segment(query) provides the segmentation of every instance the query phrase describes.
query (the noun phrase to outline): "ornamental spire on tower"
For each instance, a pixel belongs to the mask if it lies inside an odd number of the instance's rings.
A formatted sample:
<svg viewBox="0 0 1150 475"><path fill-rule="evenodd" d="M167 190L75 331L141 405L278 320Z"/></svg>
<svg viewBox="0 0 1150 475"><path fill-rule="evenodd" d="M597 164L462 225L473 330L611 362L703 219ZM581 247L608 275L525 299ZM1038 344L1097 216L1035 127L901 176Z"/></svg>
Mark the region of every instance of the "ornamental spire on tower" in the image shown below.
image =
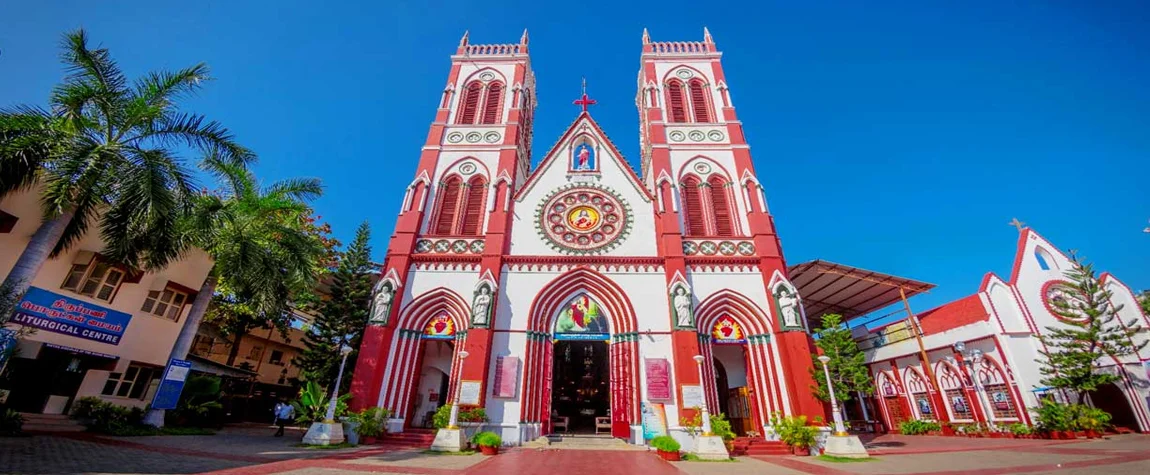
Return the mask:
<svg viewBox="0 0 1150 475"><path fill-rule="evenodd" d="M642 38L643 44L648 44L652 41L650 41L650 37L647 29L645 28L644 27Z"/></svg>
<svg viewBox="0 0 1150 475"><path fill-rule="evenodd" d="M707 27L704 27L704 42L707 43L713 43L714 41Z"/></svg>
<svg viewBox="0 0 1150 475"><path fill-rule="evenodd" d="M525 45L527 45L529 41L528 32L529 31L525 28L521 37L520 44Z"/></svg>
<svg viewBox="0 0 1150 475"><path fill-rule="evenodd" d="M581 106L584 113L588 112L588 106L593 105L597 103L597 101L590 99L587 93L586 86L586 80L583 76L582 83L582 95L580 99L573 101L573 104Z"/></svg>

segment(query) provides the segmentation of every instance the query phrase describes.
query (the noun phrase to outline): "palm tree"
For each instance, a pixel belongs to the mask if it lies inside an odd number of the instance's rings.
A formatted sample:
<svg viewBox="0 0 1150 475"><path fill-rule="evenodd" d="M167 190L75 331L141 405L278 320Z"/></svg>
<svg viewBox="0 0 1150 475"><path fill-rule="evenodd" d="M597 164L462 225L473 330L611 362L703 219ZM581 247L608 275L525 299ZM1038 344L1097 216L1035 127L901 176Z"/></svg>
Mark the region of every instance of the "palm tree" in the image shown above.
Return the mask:
<svg viewBox="0 0 1150 475"><path fill-rule="evenodd" d="M77 242L94 223L98 223L106 248L101 253L112 260L135 268L160 269L181 253L176 223L196 189L190 171L178 149L212 150L216 159L245 167L255 156L238 144L224 127L199 115L180 112L176 101L195 93L209 77L207 65L201 64L173 72L152 72L130 83L106 49L91 49L83 29L65 35L61 57L68 74L51 94L49 110L25 105L0 110L0 197L42 183L43 220L4 282L23 295L46 260L55 257ZM0 313L0 323L9 316Z"/></svg>
<svg viewBox="0 0 1150 475"><path fill-rule="evenodd" d="M246 169L216 157L209 157L204 164L227 187L223 191L198 195L187 221L181 225L185 235L184 244L202 249L213 259L214 265L195 298L176 342L171 351L170 359L185 359L218 285L222 285L244 301L255 314L273 319L289 311L292 295L313 289L319 274L321 259L326 250L317 236L307 231L305 226L311 210L306 203L323 193L319 179L296 179L280 181L261 189ZM163 426L164 410L151 409L144 422L157 426Z"/></svg>

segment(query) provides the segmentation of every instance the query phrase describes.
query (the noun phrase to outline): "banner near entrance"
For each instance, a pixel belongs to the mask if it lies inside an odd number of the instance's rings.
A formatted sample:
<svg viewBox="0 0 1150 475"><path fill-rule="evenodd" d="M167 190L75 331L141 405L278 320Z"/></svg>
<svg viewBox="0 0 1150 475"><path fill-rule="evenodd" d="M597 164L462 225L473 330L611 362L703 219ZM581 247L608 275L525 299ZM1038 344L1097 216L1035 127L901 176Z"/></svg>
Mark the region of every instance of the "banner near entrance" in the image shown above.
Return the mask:
<svg viewBox="0 0 1150 475"><path fill-rule="evenodd" d="M642 417L641 421L644 439L650 440L658 436L667 435L667 424L664 404L660 403L656 403L642 402Z"/></svg>
<svg viewBox="0 0 1150 475"><path fill-rule="evenodd" d="M191 362L184 360L172 359L165 372L162 380L156 392L151 405L153 409L176 409L188 373L191 367Z"/></svg>
<svg viewBox="0 0 1150 475"><path fill-rule="evenodd" d="M605 317L601 312L598 303L585 295L580 295L572 300L561 312L555 324L554 335L554 340L582 340L605 341L609 339L609 335Z"/></svg>
<svg viewBox="0 0 1150 475"><path fill-rule="evenodd" d="M422 337L423 339L444 340L450 340L455 338L455 328L454 324L448 315L444 314L435 317L431 319L425 328Z"/></svg>
<svg viewBox="0 0 1150 475"><path fill-rule="evenodd" d="M14 323L109 344L118 345L131 319L130 314L101 307L32 286L18 305L16 311L11 320Z"/></svg>
<svg viewBox="0 0 1150 475"><path fill-rule="evenodd" d="M497 356L495 379L494 382L494 397L507 398L513 398L516 394L519 358L510 356Z"/></svg>
<svg viewBox="0 0 1150 475"><path fill-rule="evenodd" d="M712 342L718 344L742 344L746 342L746 336L741 326L729 316L723 316L715 325L712 331Z"/></svg>
<svg viewBox="0 0 1150 475"><path fill-rule="evenodd" d="M666 359L645 359L645 368L647 381L648 399L653 400L668 400L672 398L669 369L669 361Z"/></svg>

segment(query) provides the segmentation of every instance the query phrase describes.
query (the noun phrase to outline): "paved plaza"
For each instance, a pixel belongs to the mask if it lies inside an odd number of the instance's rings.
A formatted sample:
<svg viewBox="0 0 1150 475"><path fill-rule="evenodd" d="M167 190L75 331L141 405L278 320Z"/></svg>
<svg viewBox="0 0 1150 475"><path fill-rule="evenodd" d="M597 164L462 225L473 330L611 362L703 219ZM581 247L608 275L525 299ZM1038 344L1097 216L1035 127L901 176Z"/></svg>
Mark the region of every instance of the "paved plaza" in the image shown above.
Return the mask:
<svg viewBox="0 0 1150 475"><path fill-rule="evenodd" d="M87 434L38 435L18 438L0 438L0 473L27 474L172 474L209 473L218 475L273 474L309 475L376 474L470 475L475 474L546 475L569 473L669 475L820 474L937 474L1076 473L1150 474L1150 435L1115 435L1104 440L1060 441L986 439L886 435L867 441L875 460L855 463L833 463L813 457L741 457L731 462L664 462L652 453L640 451L599 451L544 449L510 449L498 456L429 454L423 451L380 446L322 450L299 447L300 431L275 439L267 427L228 428L213 436L106 437Z"/></svg>

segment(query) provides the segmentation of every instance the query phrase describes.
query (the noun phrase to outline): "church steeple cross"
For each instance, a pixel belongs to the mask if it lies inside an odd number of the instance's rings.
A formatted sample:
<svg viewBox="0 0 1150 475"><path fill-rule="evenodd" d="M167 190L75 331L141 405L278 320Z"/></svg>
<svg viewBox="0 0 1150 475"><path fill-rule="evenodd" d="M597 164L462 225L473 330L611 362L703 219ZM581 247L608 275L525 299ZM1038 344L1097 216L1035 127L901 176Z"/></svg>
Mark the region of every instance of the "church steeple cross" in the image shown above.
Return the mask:
<svg viewBox="0 0 1150 475"><path fill-rule="evenodd" d="M574 101L573 100L573 104L578 105L582 107L582 112L588 112L588 106L593 105L597 103L597 101L590 99L587 93L586 88L586 81L585 76L582 81L582 97Z"/></svg>

